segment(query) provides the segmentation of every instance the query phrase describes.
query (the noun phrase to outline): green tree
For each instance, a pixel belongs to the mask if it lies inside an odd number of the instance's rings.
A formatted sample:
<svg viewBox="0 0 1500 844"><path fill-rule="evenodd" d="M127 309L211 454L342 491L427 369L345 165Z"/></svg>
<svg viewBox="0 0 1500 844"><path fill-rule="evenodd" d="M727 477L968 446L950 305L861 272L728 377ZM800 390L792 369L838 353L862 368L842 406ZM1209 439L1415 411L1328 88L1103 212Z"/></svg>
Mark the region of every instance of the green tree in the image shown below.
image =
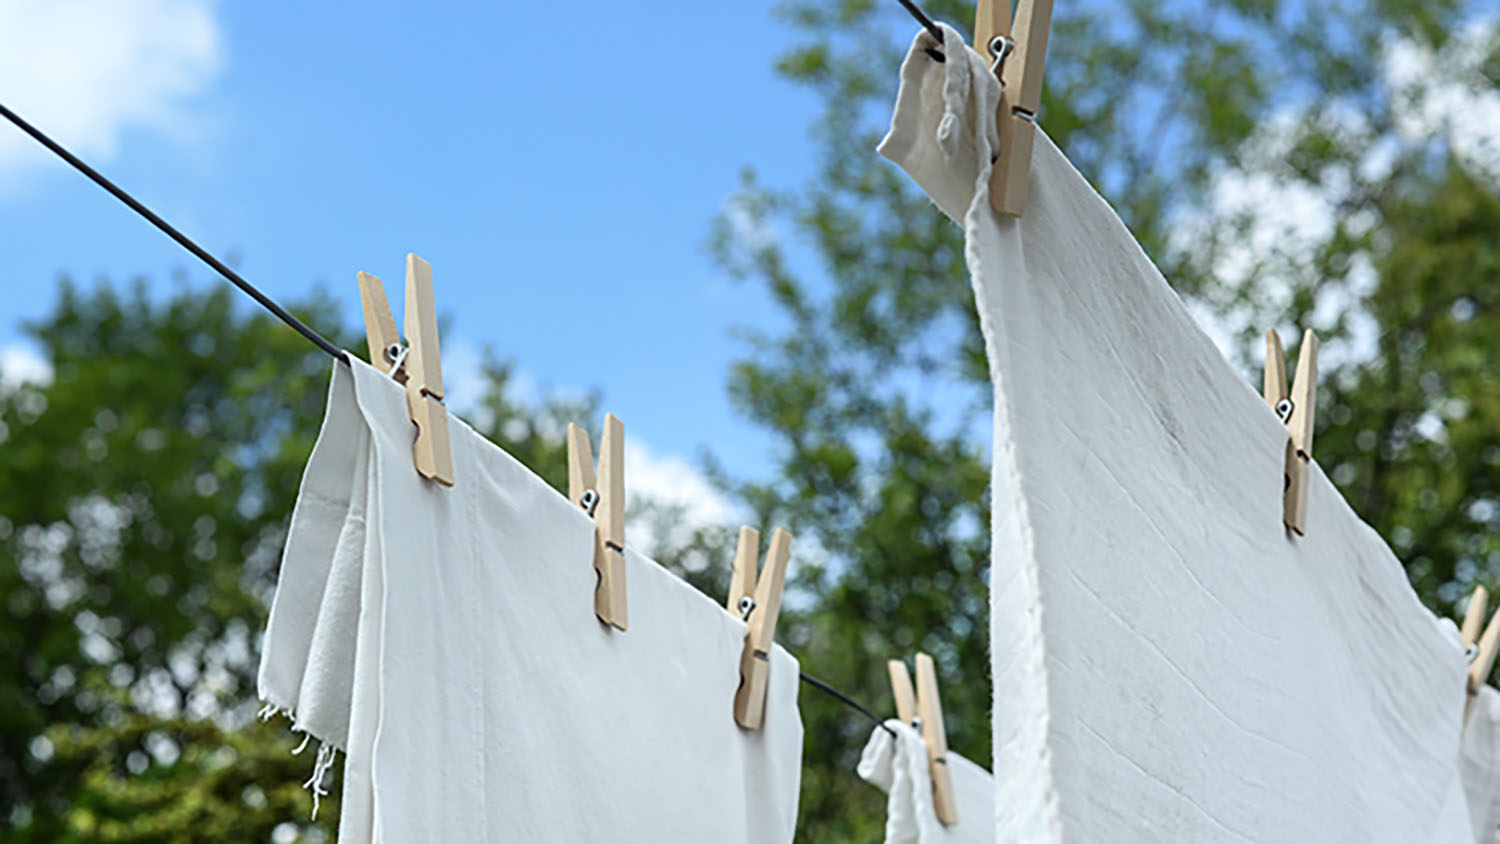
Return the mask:
<svg viewBox="0 0 1500 844"><path fill-rule="evenodd" d="M1500 331L1500 199L1458 167L1449 166L1428 195L1392 197L1382 209L1381 244L1376 251L1377 284L1363 303L1380 327L1373 356L1339 368L1324 383L1323 431L1315 453L1357 512L1383 533L1405 565L1411 580L1430 607L1452 615L1476 582L1494 587L1500 574Z"/></svg>
<svg viewBox="0 0 1500 844"><path fill-rule="evenodd" d="M1354 0L1333 3L1205 0L1198 2L1057 4L1040 124L1116 209L1158 265L1248 372L1259 369L1259 333L1268 327L1315 326L1325 343L1316 458L1407 562L1424 600L1441 613L1474 581L1494 578L1496 437L1491 339L1500 335L1495 313L1495 150L1486 158L1438 111L1447 97L1494 97L1500 81L1496 29L1481 3ZM890 711L882 660L925 648L937 658L953 749L988 762L987 559L988 378L958 228L942 217L903 173L873 155L894 101L897 66L916 27L893 2L792 0L778 8L800 39L776 66L788 81L816 92L824 108L811 130L819 170L799 189L765 187L747 170L742 190L716 225L712 245L723 266L760 284L787 318L784 330L753 332L748 354L731 373L730 394L742 412L777 435L780 460L772 478L732 485L768 519L787 521L827 553L798 576L802 607L781 628L806 668ZM809 841L870 840L879 797L849 775L866 729L836 704L802 697L809 731L799 834ZM926 10L967 30L972 5L934 0ZM1401 73L1425 61L1430 75Z"/></svg>
<svg viewBox="0 0 1500 844"><path fill-rule="evenodd" d="M280 825L326 840L338 822L336 788L315 822L308 821L311 754L292 755L296 739L281 718L266 724L255 719L254 679L259 645L291 507L323 413L331 360L296 334L242 303L228 286L180 287L163 299L141 283L123 291L105 283L85 291L64 279L51 313L26 327L54 372L51 380L0 390L0 595L0 646L15 662L0 678L0 818L6 842L267 840ZM511 398L510 366L487 358L472 422L555 485L566 479L565 422L593 418L596 399L525 404ZM360 349L330 300L320 295L293 310L340 346Z"/></svg>
<svg viewBox="0 0 1500 844"><path fill-rule="evenodd" d="M17 662L0 680L0 800L8 815L9 841L120 840L120 829L152 830L150 820L127 824L141 796L120 792L150 788L152 767L172 758L204 770L215 764L200 755L245 744L217 728L248 723L253 711L254 642L275 571L287 513L322 411L329 360L265 318L240 315L228 290L180 291L159 303L140 284L124 292L105 286L86 292L63 280L53 313L27 327L53 371L50 384L23 384L0 399L5 458L0 467L0 578L6 605L0 619L0 647ZM277 789L270 789L238 817L245 835L264 837L285 817ZM315 323L334 324L328 303L316 300L303 310ZM265 740L290 761L291 736L260 731ZM162 815L197 811L194 801L160 803ZM160 829L128 840L183 840ZM238 791L200 795L205 800L241 800ZM301 782L283 766L269 782ZM204 741L207 731L217 735L206 745L184 748L189 735Z"/></svg>

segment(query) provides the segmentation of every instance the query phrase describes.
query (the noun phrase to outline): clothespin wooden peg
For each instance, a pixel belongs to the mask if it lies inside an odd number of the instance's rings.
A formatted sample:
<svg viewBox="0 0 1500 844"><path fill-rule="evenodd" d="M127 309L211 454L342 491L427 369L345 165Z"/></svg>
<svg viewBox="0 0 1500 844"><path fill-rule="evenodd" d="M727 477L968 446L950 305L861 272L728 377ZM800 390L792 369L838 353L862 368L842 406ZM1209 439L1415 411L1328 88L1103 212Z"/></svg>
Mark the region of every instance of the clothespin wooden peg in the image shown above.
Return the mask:
<svg viewBox="0 0 1500 844"><path fill-rule="evenodd" d="M1494 614L1480 636L1479 631L1484 619L1487 601L1487 591L1482 586L1476 588L1461 628L1461 638L1466 650L1472 648L1466 685L1465 722L1468 717L1476 695L1486 682L1494 666L1500 646L1500 611Z"/></svg>
<svg viewBox="0 0 1500 844"><path fill-rule="evenodd" d="M628 608L626 587L625 544L624 438L623 425L613 414L606 414L602 437L597 477L587 431L571 422L568 428L569 499L596 520L593 564L597 577L594 601L596 615L601 621L623 631L628 627Z"/></svg>
<svg viewBox="0 0 1500 844"><path fill-rule="evenodd" d="M927 748L929 770L933 785L934 807L940 823L951 826L957 824L958 818L955 793L947 761L947 748L944 721L933 660L924 652L916 656L917 684L915 694L905 663L899 660L889 660L888 666L898 718L906 723L918 725Z"/></svg>
<svg viewBox="0 0 1500 844"><path fill-rule="evenodd" d="M1284 351L1278 334L1273 328L1266 333L1266 361L1262 395L1278 417L1289 429L1285 460L1283 517L1285 525L1300 535L1305 535L1311 471L1310 467L1314 428L1319 342L1314 332L1308 329L1304 333L1291 390L1288 395L1285 371Z"/></svg>
<svg viewBox="0 0 1500 844"><path fill-rule="evenodd" d="M990 202L997 213L1021 217L1027 200L1030 164L1036 131L1035 121L1040 104L1053 0L1020 0L1012 28L1010 0L977 0L974 49L990 63L1000 78L1002 91L997 117L999 143L990 178Z"/></svg>
<svg viewBox="0 0 1500 844"><path fill-rule="evenodd" d="M436 314L430 264L414 254L407 254L404 321L407 346L402 348L381 280L374 276L360 271L358 278L372 365L384 372L392 373L399 383L405 384L409 414L418 429L413 451L417 470L423 476L448 486L455 484L442 377Z"/></svg>
<svg viewBox="0 0 1500 844"><path fill-rule="evenodd" d="M734 716L737 723L746 729L760 729L763 720L770 669L770 654L773 644L793 535L779 527L773 533L764 564L755 578L759 534L751 528L742 528L735 561L735 567L727 604L731 611L745 620L749 626L742 651L740 666L741 681L734 700ZM754 595L749 591L754 578Z"/></svg>
<svg viewBox="0 0 1500 844"><path fill-rule="evenodd" d="M388 373L395 367L403 352L401 343L382 283L379 278L361 271L357 275L362 304L371 364L380 371ZM399 383L405 383L406 377L403 367L395 376Z"/></svg>
<svg viewBox="0 0 1500 844"><path fill-rule="evenodd" d="M726 610L745 621L753 605L752 593L758 565L759 532L747 526L742 526L732 567L731 581L726 602Z"/></svg>
<svg viewBox="0 0 1500 844"><path fill-rule="evenodd" d="M1476 586L1475 590L1471 597L1461 628L1461 640L1465 648L1475 646L1480 636L1486 613L1488 594L1484 586Z"/></svg>

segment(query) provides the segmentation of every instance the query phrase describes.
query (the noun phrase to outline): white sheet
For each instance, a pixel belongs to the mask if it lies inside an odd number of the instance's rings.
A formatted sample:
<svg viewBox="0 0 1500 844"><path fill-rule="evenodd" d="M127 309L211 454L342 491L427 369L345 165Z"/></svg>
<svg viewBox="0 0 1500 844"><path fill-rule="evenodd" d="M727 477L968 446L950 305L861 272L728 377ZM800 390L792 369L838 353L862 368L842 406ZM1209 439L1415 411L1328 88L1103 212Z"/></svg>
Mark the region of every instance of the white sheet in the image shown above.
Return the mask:
<svg viewBox="0 0 1500 844"><path fill-rule="evenodd" d="M1465 663L1455 628L1423 609L1389 548L1351 511L1318 467L1313 470L1307 537L1289 536L1281 521L1285 430L1252 387L1217 352L1119 220L1044 134L1031 161L1030 202L1022 219L999 218L989 209L987 181L998 83L956 32L947 31L946 65L927 59L921 34L905 62L892 130L879 150L909 172L966 232L966 251L995 387L991 609L998 842L1427 841L1448 816L1459 746Z"/></svg>
<svg viewBox="0 0 1500 844"><path fill-rule="evenodd" d="M774 649L764 729L753 733L735 725L732 709L745 624L659 566L627 549L630 630L624 634L601 625L593 615L593 522L533 474L454 417L451 432L457 485L449 490L419 478L411 461L412 428L401 387L357 360L351 368L335 365L327 415L298 497L263 652L259 688L263 701L293 714L295 727L346 751L340 841L545 842L634 841L791 842L800 780L802 728L797 707L797 662L781 648Z"/></svg>
<svg viewBox="0 0 1500 844"><path fill-rule="evenodd" d="M859 776L887 793L887 816L884 844L993 844L994 781L989 771L950 750L947 763L953 784L958 822L948 827L939 821L934 808L933 787L925 745L919 733L909 725L893 718L885 723L897 736L879 727L874 729L857 766Z"/></svg>
<svg viewBox="0 0 1500 844"><path fill-rule="evenodd" d="M1481 687L1464 731L1461 762L1462 780L1475 841L1481 844L1494 844L1500 840L1500 695L1492 686Z"/></svg>

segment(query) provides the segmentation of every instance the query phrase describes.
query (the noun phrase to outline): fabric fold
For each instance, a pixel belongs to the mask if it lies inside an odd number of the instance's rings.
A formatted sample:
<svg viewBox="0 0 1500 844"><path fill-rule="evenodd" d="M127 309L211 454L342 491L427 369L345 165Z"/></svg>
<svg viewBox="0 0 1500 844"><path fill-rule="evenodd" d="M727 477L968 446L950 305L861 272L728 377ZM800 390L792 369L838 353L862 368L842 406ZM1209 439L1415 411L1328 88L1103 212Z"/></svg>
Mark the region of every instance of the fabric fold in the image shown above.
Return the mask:
<svg viewBox="0 0 1500 844"><path fill-rule="evenodd" d="M791 841L796 817L802 742L796 661L780 647L773 649L765 726L756 732L739 729L732 717L745 624L657 564L627 548L631 628L624 634L601 625L593 615L593 521L521 464L454 417L449 430L459 482L451 490L421 479L412 467L412 431L402 387L361 361L335 366L327 415L295 509L262 657L259 688L262 700L291 713L295 727L345 751L339 838L344 841Z"/></svg>

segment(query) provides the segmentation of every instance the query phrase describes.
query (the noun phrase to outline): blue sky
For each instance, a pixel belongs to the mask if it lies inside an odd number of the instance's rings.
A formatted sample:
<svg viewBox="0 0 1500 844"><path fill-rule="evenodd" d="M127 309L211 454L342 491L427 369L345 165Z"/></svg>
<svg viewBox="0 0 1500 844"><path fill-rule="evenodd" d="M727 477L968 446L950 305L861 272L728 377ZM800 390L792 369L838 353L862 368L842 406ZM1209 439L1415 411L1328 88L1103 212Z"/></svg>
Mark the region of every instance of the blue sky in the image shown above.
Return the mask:
<svg viewBox="0 0 1500 844"><path fill-rule="evenodd" d="M451 403L462 408L480 348L489 343L539 389L603 390L606 407L626 421L628 437L662 456L688 458L707 445L737 473L758 474L770 440L734 415L723 391L728 366L741 347L729 334L734 324L770 324L777 316L757 286L731 282L705 254L708 229L749 163L772 185L793 186L812 173L814 98L774 77L772 61L795 37L763 3L574 3L563 17L546 17L547 7L369 3L337 9L311 4L144 0L107 4L0 2L0 100L51 132L215 254L241 256L240 272L278 300L292 300L321 282L343 303L349 324L360 325L355 273L362 269L382 277L399 300L404 253L414 250L433 264L439 309L450 319L443 340ZM46 312L59 272L84 280L148 276L166 290L173 268L186 268L196 284L220 283L185 252L65 165L36 152L7 123L0 136L0 230L7 259L6 294L0 306L0 348L17 360L18 321Z"/></svg>

